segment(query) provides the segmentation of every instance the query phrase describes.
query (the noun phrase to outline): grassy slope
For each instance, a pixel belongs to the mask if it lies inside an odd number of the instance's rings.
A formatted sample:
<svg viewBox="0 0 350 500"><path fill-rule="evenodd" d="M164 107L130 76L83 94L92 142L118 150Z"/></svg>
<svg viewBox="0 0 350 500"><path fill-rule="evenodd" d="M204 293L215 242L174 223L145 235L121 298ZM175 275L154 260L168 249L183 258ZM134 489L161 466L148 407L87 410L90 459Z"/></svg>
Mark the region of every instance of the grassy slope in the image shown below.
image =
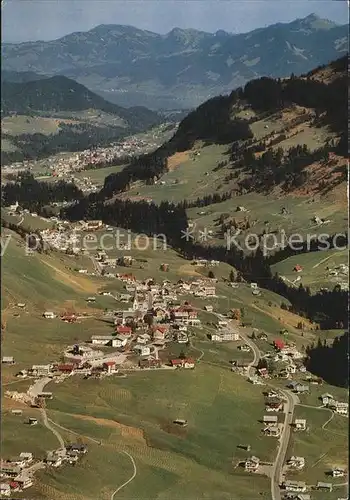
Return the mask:
<svg viewBox="0 0 350 500"><path fill-rule="evenodd" d="M234 359L250 359L251 353L240 353L235 342L217 346L206 339L210 322L215 322L215 315L200 312L204 329L193 328L195 349L185 348L187 353L197 357L200 350L204 351L203 359L193 372L146 372L129 375L126 379L86 380L74 378L59 385L52 385L56 397L48 403L49 416L59 424L80 434L81 439L89 445L91 451L75 468L67 467L59 470L41 472L34 489L29 491L29 498L83 500L108 499L113 491L132 475L131 459L118 452L125 450L132 454L137 464L137 477L117 495L124 500L155 498L161 500L187 498L191 500L201 498L229 500L251 500L252 496L269 499L269 480L255 475L254 480L233 466L246 455L237 449L238 444L251 443L253 453L270 461L275 451L276 440L261 437L259 420L263 413L261 388L249 384L229 371L229 360ZM66 310L88 310L84 298L99 287L121 292L121 284L112 280L98 281L72 272L77 262L63 255L24 257L22 243L14 236L3 261L5 301L7 324L3 345L4 355L14 355L17 361L16 367L4 369L3 380L9 383L16 371L31 364L56 360L66 344L88 339L92 334L108 334L112 326L96 319L89 319L80 324L69 325L56 320L48 321L41 318L43 309ZM236 290L221 282L217 285L218 299L187 298L201 310L205 304L213 304L216 311L225 312L232 307L244 308L245 320L268 333L269 341L258 346L264 351L269 351L272 340L280 336L279 331L283 328L290 330L289 337L300 345L316 338L314 332L308 331L303 338L295 327L299 318L280 310L281 297L265 290L260 297L254 297L249 286L242 283ZM118 267L118 272L133 272L138 278L152 276L157 280L168 279L174 282L182 275L207 274L207 270L195 268L171 250L132 251L110 252L110 256L124 254L147 260L141 270L138 262L131 268ZM5 419L6 453L14 454L23 442L25 429L14 422L9 414ZM187 418L190 424L182 433L171 427L173 418ZM100 297L94 308L116 307L117 303L107 297ZM229 276L230 266L223 264L213 270L218 279ZM13 305L21 300L27 302L27 312L20 312L18 319L12 315L19 310ZM22 381L6 387L13 390L25 390L29 383ZM47 440L44 445L32 445L38 454L55 444ZM169 273L158 271L162 261L171 264ZM169 354L178 355L180 345L171 344ZM76 441L77 435L62 431L67 441ZM88 436L103 441L103 447L90 442Z"/></svg>
<svg viewBox="0 0 350 500"><path fill-rule="evenodd" d="M103 382L73 380L74 390L67 384L61 384L55 392L55 398L49 407L55 409L54 418L60 423L87 435L104 440L118 448L126 447L134 457L141 474L121 498L130 499L135 495L139 498L177 498L178 487L187 498L198 498L200 490L205 490L208 498L246 498L252 493L249 478L234 470L232 463L245 456L235 448L243 442L250 442L254 433L254 451L267 459L271 456L275 444L262 438L257 420L261 412L261 392L254 387L243 387L241 380L230 373L202 364L193 372L147 372L131 375L126 379ZM66 412L106 419L102 424L103 430L94 424L83 424L67 420ZM149 466L159 468L154 478L157 491L151 493L155 485L147 483L140 492L142 477ZM180 433L170 425L173 419L183 417L190 421L184 433ZM143 430L143 441L138 431L113 429L113 420ZM254 492L267 490L267 480L261 479L254 484ZM112 426L107 436L105 426ZM110 479L106 486L113 487ZM87 397L77 396L83 392Z"/></svg>
<svg viewBox="0 0 350 500"><path fill-rule="evenodd" d="M341 275L336 277L329 275L325 268L328 267L331 269L342 264L348 264L348 254L347 250L331 250L315 253L307 253L297 256L290 257L280 262L272 267L272 271L284 276L292 282L299 274L302 278L300 282L305 286L309 286L313 290L317 290L323 287L333 288L338 283L343 282L347 282L347 276ZM303 265L303 271L299 273L293 272L293 267L298 264Z"/></svg>

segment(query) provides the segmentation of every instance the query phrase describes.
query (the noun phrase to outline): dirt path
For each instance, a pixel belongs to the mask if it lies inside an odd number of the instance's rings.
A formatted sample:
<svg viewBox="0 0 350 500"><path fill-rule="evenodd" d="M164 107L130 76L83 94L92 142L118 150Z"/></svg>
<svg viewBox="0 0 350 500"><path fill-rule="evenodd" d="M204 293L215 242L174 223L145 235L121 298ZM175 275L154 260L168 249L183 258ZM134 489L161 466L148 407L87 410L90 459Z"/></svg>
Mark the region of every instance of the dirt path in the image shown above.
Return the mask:
<svg viewBox="0 0 350 500"><path fill-rule="evenodd" d="M117 488L111 495L110 500L114 500L117 493L123 488L133 481L137 474L137 469L135 461L133 457L126 451L123 450L119 451L116 452L126 454L130 459L132 463L133 467L133 472L130 478ZM57 427L65 431L84 438L89 440L99 445L103 445L106 444L93 438L89 436L78 433L59 424L50 419L47 420ZM104 422L108 422L109 425L115 423L117 427L119 423L103 419L96 419L87 417L86 419L90 419ZM51 426L49 428L55 432Z"/></svg>
<svg viewBox="0 0 350 500"><path fill-rule="evenodd" d="M129 457L132 463L133 467L133 473L131 477L114 491L111 496L111 500L114 500L115 495L123 488L128 484L133 481L136 476L137 472L137 468L133 457L127 452L125 451L120 452L123 453Z"/></svg>
<svg viewBox="0 0 350 500"><path fill-rule="evenodd" d="M63 426L62 426L56 422L51 419L48 419L48 421L57 427L69 433L71 433L80 437L84 437L84 438L96 443L97 444L101 445L101 441L99 441L86 435L78 433L79 432L74 431Z"/></svg>
<svg viewBox="0 0 350 500"><path fill-rule="evenodd" d="M333 254L323 259L313 266L312 269L318 268L317 267L333 257L335 256Z"/></svg>
<svg viewBox="0 0 350 500"><path fill-rule="evenodd" d="M46 428L48 428L55 436L58 440L60 444L61 449L65 449L65 444L63 439L61 435L49 422L50 419L48 419L47 414L45 409L41 408L40 410L43 418L43 422Z"/></svg>

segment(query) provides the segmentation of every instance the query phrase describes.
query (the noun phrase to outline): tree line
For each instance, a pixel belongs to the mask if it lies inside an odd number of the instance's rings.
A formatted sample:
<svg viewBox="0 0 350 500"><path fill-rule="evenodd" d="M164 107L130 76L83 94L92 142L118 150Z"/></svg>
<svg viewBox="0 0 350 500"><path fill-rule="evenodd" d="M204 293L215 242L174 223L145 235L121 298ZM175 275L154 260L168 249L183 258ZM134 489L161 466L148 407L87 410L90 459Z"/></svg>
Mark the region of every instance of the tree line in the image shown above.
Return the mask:
<svg viewBox="0 0 350 500"><path fill-rule="evenodd" d="M331 345L327 345L326 341L323 342L319 339L316 345L307 346L306 353L307 355L306 366L309 371L317 375L330 384L342 387L349 387L349 374L348 370L349 362L349 332L347 331L341 336L337 336L334 340Z"/></svg>
<svg viewBox="0 0 350 500"><path fill-rule="evenodd" d="M73 183L68 183L63 180L51 183L37 181L31 173L27 171L19 174L15 182L9 182L4 185L2 189L2 199L5 206L11 205L18 201L20 206L33 212L40 212L44 206L57 202L81 200L84 196L81 190Z"/></svg>

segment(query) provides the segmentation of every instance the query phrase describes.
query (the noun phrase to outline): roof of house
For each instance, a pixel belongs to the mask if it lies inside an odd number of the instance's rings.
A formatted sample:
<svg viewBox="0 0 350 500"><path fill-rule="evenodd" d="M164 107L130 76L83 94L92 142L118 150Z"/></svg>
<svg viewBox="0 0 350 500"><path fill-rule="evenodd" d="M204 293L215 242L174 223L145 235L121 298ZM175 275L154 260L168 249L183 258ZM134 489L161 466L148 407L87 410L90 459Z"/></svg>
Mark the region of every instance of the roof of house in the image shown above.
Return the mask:
<svg viewBox="0 0 350 500"><path fill-rule="evenodd" d="M108 336L93 335L91 338L93 340L111 340L115 338L116 337L110 336L112 335Z"/></svg>
<svg viewBox="0 0 350 500"><path fill-rule="evenodd" d="M298 486L305 487L306 485L307 484L303 481L290 480L286 480L285 483L285 485L294 486Z"/></svg>
<svg viewBox="0 0 350 500"><path fill-rule="evenodd" d="M184 359L184 362L190 364L194 364L195 362L196 361L192 358L188 358Z"/></svg>
<svg viewBox="0 0 350 500"><path fill-rule="evenodd" d="M331 484L333 483L328 483L320 481L318 481L316 486L317 488L320 487L329 488L331 489L333 485Z"/></svg>
<svg viewBox="0 0 350 500"><path fill-rule="evenodd" d="M58 365L57 368L59 370L73 370L75 365L73 364L60 364L62 365Z"/></svg>
<svg viewBox="0 0 350 500"><path fill-rule="evenodd" d="M274 341L274 346L280 349L283 349L281 348L285 347L285 343L280 339L278 339Z"/></svg>
<svg viewBox="0 0 350 500"><path fill-rule="evenodd" d="M110 361L106 361L104 364L107 366L113 366L117 363L115 361L111 360Z"/></svg>
<svg viewBox="0 0 350 500"><path fill-rule="evenodd" d="M184 363L184 360L182 359L174 359L170 360L171 364L175 365L179 365Z"/></svg>
<svg viewBox="0 0 350 500"><path fill-rule="evenodd" d="M128 333L132 331L132 328L128 326L122 326L122 325L117 327L117 331L120 333L124 332Z"/></svg>

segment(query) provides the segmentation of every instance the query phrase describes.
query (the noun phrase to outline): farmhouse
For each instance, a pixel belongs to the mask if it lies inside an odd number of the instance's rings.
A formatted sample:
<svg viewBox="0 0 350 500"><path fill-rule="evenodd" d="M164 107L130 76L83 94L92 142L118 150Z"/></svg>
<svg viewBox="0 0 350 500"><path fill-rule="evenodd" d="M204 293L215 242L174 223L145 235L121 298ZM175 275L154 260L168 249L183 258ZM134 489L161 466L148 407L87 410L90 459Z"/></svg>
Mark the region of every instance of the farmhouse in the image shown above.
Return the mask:
<svg viewBox="0 0 350 500"><path fill-rule="evenodd" d="M308 385L298 384L297 384L294 389L294 392L301 394L309 392L309 388L310 389Z"/></svg>
<svg viewBox="0 0 350 500"><path fill-rule="evenodd" d="M178 425L182 427L186 427L188 424L187 420L181 419L175 419L173 422L173 423Z"/></svg>
<svg viewBox="0 0 350 500"><path fill-rule="evenodd" d="M184 358L182 359L178 358L176 359L172 359L170 362L171 366L178 368L180 368L193 369L195 366L195 360L192 358Z"/></svg>
<svg viewBox="0 0 350 500"><path fill-rule="evenodd" d="M245 460L245 470L248 472L256 472L258 469L260 461L260 459L254 456L253 456Z"/></svg>
<svg viewBox="0 0 350 500"><path fill-rule="evenodd" d="M2 359L2 363L5 364L14 364L14 357L12 356L3 356Z"/></svg>
<svg viewBox="0 0 350 500"><path fill-rule="evenodd" d="M19 476L17 475L21 473L21 469L19 466L15 465L13 465L10 463L3 462L2 464L1 462L1 468L0 472L6 476L10 477L14 477Z"/></svg>
<svg viewBox="0 0 350 500"><path fill-rule="evenodd" d="M31 370L33 375L38 376L44 376L42 377L48 376L51 372L51 365L49 364L45 365L33 365Z"/></svg>
<svg viewBox="0 0 350 500"><path fill-rule="evenodd" d="M144 345L150 342L151 338L151 336L149 334L145 333L140 335L139 335L136 340L137 343L140 344Z"/></svg>
<svg viewBox="0 0 350 500"><path fill-rule="evenodd" d="M178 343L183 344L188 342L188 335L186 332L178 331L177 331L174 336L174 341L175 339Z"/></svg>
<svg viewBox="0 0 350 500"><path fill-rule="evenodd" d="M21 452L19 456L19 458L25 461L25 464L28 464L32 462L33 460L33 454L30 452Z"/></svg>
<svg viewBox="0 0 350 500"><path fill-rule="evenodd" d="M61 466L63 461L63 457L55 452L56 451L49 451L47 454L46 460L45 461L48 466L57 467Z"/></svg>
<svg viewBox="0 0 350 500"><path fill-rule="evenodd" d="M205 308L204 309L208 312L213 312L213 306L211 305L207 305L203 307Z"/></svg>
<svg viewBox="0 0 350 500"><path fill-rule="evenodd" d="M320 491L325 491L332 492L333 487L332 483L328 483L319 481L316 486L316 489Z"/></svg>
<svg viewBox="0 0 350 500"><path fill-rule="evenodd" d="M6 483L1 483L0 486L0 496L10 496L11 494L11 489L10 484Z"/></svg>
<svg viewBox="0 0 350 500"><path fill-rule="evenodd" d="M267 368L259 368L257 371L260 377L265 378L269 378L269 376Z"/></svg>
<svg viewBox="0 0 350 500"><path fill-rule="evenodd" d="M13 415L20 416L23 414L23 410L19 409L15 409L11 410L11 412Z"/></svg>
<svg viewBox="0 0 350 500"><path fill-rule="evenodd" d="M103 225L103 224L102 220L91 220L87 222L86 221L84 228L87 231L100 229Z"/></svg>
<svg viewBox="0 0 350 500"><path fill-rule="evenodd" d="M55 316L54 312L50 311L46 311L43 313L43 317L47 319L52 319L56 318L56 314Z"/></svg>
<svg viewBox="0 0 350 500"><path fill-rule="evenodd" d="M303 457L293 456L287 461L287 465L292 468L299 470L303 469L305 466L305 458Z"/></svg>
<svg viewBox="0 0 350 500"><path fill-rule="evenodd" d="M330 408L334 409L335 412L342 415L347 415L348 413L348 403L335 401L335 403L329 405L330 407Z"/></svg>
<svg viewBox="0 0 350 500"><path fill-rule="evenodd" d="M116 371L115 368L116 362L112 360L110 360L103 363L103 368L108 374L113 373Z"/></svg>
<svg viewBox="0 0 350 500"><path fill-rule="evenodd" d="M231 332L224 332L220 333L216 333L210 334L210 340L215 341L213 342L232 341L238 341L240 337L239 338L239 334Z"/></svg>
<svg viewBox="0 0 350 500"><path fill-rule="evenodd" d="M127 338L121 335L116 335L116 336L112 338L111 343L112 347L118 348L123 347L127 344Z"/></svg>
<svg viewBox="0 0 350 500"><path fill-rule="evenodd" d="M53 395L52 392L40 392L37 397L40 399L53 399Z"/></svg>
<svg viewBox="0 0 350 500"><path fill-rule="evenodd" d="M302 431L306 430L306 419L295 419L294 424L295 431L296 430L302 430Z"/></svg>
<svg viewBox="0 0 350 500"><path fill-rule="evenodd" d="M296 481L288 480L284 482L284 487L286 491L297 492L305 492L306 490L306 483L302 481Z"/></svg>
<svg viewBox="0 0 350 500"><path fill-rule="evenodd" d="M346 472L342 469L338 468L334 468L331 473L333 477L344 477L345 473Z"/></svg>
<svg viewBox="0 0 350 500"><path fill-rule="evenodd" d="M216 295L216 291L215 287L211 286L205 286L201 288L201 292L202 291L204 296L207 297L212 297Z"/></svg>
<svg viewBox="0 0 350 500"><path fill-rule="evenodd" d="M301 265L297 264L293 269L293 271L297 272L301 272L303 269L303 267Z"/></svg>
<svg viewBox="0 0 350 500"><path fill-rule="evenodd" d="M167 330L167 328L163 326L155 326L152 328L153 332L153 339L164 340Z"/></svg>
<svg viewBox="0 0 350 500"><path fill-rule="evenodd" d="M141 356L149 356L151 351L149 346L148 346L137 344L136 346L135 344L134 351L137 353Z"/></svg>
<svg viewBox="0 0 350 500"><path fill-rule="evenodd" d="M268 426L263 429L264 436L265 435L275 437L279 437L281 433L281 429L280 426Z"/></svg>
<svg viewBox="0 0 350 500"><path fill-rule="evenodd" d="M34 484L33 483L32 479L28 476L20 476L22 475L15 477L15 481L19 484L19 486L21 489L25 489L30 487Z"/></svg>
<svg viewBox="0 0 350 500"><path fill-rule="evenodd" d="M161 368L161 362L159 359L155 359L151 358L152 359L143 359L139 360L139 367L142 369Z"/></svg>
<svg viewBox="0 0 350 500"><path fill-rule="evenodd" d="M62 364L57 366L57 370L63 373L69 374L72 373L75 367L75 365L73 364Z"/></svg>
<svg viewBox="0 0 350 500"><path fill-rule="evenodd" d="M334 402L335 401L333 396L331 394L327 393L321 395L320 399L321 399L323 405L327 406L329 404Z"/></svg>
<svg viewBox="0 0 350 500"><path fill-rule="evenodd" d="M243 352L249 352L251 349L249 345L245 344L238 346L238 349L242 351Z"/></svg>
<svg viewBox="0 0 350 500"><path fill-rule="evenodd" d="M276 416L272 416L268 415L263 417L263 423L267 425L276 425L278 422L278 417Z"/></svg>
<svg viewBox="0 0 350 500"><path fill-rule="evenodd" d="M273 342L273 344L274 346L277 351L281 351L285 346L285 344L282 340L278 339Z"/></svg>
<svg viewBox="0 0 350 500"><path fill-rule="evenodd" d="M131 298L132 296L129 294L120 294L119 299L122 302L128 302Z"/></svg>
<svg viewBox="0 0 350 500"><path fill-rule="evenodd" d="M278 398L274 397L275 398L267 398L265 402L265 407L267 412L273 411L277 412L279 411L283 411L284 405L283 401Z"/></svg>
<svg viewBox="0 0 350 500"><path fill-rule="evenodd" d="M221 328L227 327L227 323L228 325L227 321L223 320L219 320L217 324L218 327Z"/></svg>
<svg viewBox="0 0 350 500"><path fill-rule="evenodd" d="M132 334L132 329L131 327L122 325L118 325L116 329L116 331L117 333L126 337L130 337Z"/></svg>
<svg viewBox="0 0 350 500"><path fill-rule="evenodd" d="M88 450L87 446L82 444L76 443L72 444L71 444L66 447L67 452L76 452L80 454L86 454Z"/></svg>

